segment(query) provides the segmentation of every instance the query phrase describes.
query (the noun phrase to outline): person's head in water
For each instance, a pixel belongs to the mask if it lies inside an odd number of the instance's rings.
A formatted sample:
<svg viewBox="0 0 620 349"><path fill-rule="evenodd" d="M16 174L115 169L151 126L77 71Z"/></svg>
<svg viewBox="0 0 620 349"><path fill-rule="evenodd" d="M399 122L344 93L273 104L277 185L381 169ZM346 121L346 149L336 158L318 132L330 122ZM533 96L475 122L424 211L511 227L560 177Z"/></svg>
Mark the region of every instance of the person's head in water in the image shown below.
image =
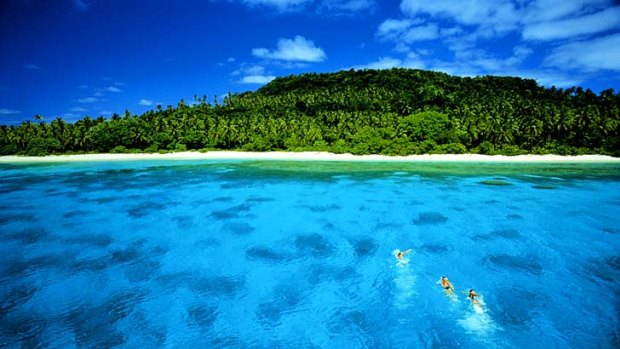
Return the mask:
<svg viewBox="0 0 620 349"><path fill-rule="evenodd" d="M453 286L452 285L446 276L442 276L440 280L441 280L441 286L445 289L449 291L452 290Z"/></svg>
<svg viewBox="0 0 620 349"><path fill-rule="evenodd" d="M402 251L398 251L396 255L396 258L399 259L403 259L404 256L412 251L411 249L407 249L409 250Z"/></svg>

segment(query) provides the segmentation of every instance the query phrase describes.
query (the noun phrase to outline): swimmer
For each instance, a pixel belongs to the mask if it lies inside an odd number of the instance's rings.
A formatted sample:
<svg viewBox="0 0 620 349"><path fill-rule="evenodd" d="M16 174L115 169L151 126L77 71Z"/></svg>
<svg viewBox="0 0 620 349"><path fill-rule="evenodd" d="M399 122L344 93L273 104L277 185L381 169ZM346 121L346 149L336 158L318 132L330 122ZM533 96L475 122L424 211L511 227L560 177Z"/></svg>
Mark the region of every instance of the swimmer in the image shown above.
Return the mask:
<svg viewBox="0 0 620 349"><path fill-rule="evenodd" d="M440 281L441 283L442 288L444 288L445 292L448 294L453 294L454 292L454 288L450 281L449 281L447 277L443 276Z"/></svg>
<svg viewBox="0 0 620 349"><path fill-rule="evenodd" d="M404 257L406 255L411 252L412 252L412 249L409 249L405 251L401 251L397 252L396 257L397 259L402 260Z"/></svg>
<svg viewBox="0 0 620 349"><path fill-rule="evenodd" d="M480 306L482 306L482 304L475 298L481 296L475 292L474 289L470 289L468 295L472 303L472 304Z"/></svg>

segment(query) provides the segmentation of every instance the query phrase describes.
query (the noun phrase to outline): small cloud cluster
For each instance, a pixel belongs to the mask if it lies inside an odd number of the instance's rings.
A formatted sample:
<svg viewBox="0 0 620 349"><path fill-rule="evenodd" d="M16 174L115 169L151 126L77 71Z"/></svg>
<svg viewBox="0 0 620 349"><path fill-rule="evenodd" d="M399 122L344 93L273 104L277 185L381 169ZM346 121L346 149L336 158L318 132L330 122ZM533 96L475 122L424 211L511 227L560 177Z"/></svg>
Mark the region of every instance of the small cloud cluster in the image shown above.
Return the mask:
<svg viewBox="0 0 620 349"><path fill-rule="evenodd" d="M237 81L242 84L262 84L260 85L266 84L270 82L276 78L275 76L271 75L247 75L249 76L244 76L241 80Z"/></svg>
<svg viewBox="0 0 620 349"><path fill-rule="evenodd" d="M252 7L262 7L273 8L280 12L291 12L311 9L319 11L323 13L326 11L333 14L352 13L368 10L374 8L376 0L241 0L242 3Z"/></svg>
<svg viewBox="0 0 620 349"><path fill-rule="evenodd" d="M556 48L544 61L545 65L555 67L564 67L583 70L587 72L593 72L602 69L616 71L620 71L620 33L586 41L579 41L568 43Z"/></svg>
<svg viewBox="0 0 620 349"><path fill-rule="evenodd" d="M95 97L86 97L82 98L79 98L75 100L75 102L82 103L94 103L99 101L101 99L99 99Z"/></svg>
<svg viewBox="0 0 620 349"><path fill-rule="evenodd" d="M314 0L243 0L243 3L250 6L261 6L272 7L277 9L281 11L289 11L297 9L312 2Z"/></svg>
<svg viewBox="0 0 620 349"><path fill-rule="evenodd" d="M222 67L228 64L231 64L235 62L237 60L233 57L229 57L223 62L219 62L215 65Z"/></svg>
<svg viewBox="0 0 620 349"><path fill-rule="evenodd" d="M404 59L399 59L387 56L381 57L376 61L368 63L364 65L359 65L352 68L356 69L373 69L382 70L396 68L424 69L427 69L426 65L422 59L422 53L418 53L413 51L408 53Z"/></svg>
<svg viewBox="0 0 620 349"><path fill-rule="evenodd" d="M103 90L107 92L119 93L123 91L119 88L115 86L109 86L103 89Z"/></svg>
<svg viewBox="0 0 620 349"><path fill-rule="evenodd" d="M145 99L140 99L138 103L138 105L145 106L152 106L154 104L153 100Z"/></svg>
<svg viewBox="0 0 620 349"><path fill-rule="evenodd" d="M0 108L0 115L14 115L21 114L21 111L13 109Z"/></svg>
<svg viewBox="0 0 620 349"><path fill-rule="evenodd" d="M290 62L323 62L327 57L322 48L315 46L314 42L299 35L292 39L288 39L282 38L278 40L277 49L271 50L264 48L254 48L251 53L256 57L265 59L278 60Z"/></svg>
<svg viewBox="0 0 620 349"><path fill-rule="evenodd" d="M107 77L103 77L102 80L105 81L105 87L98 87L95 85L84 84L76 86L76 88L82 91L87 96L74 98L71 102L80 104L80 105L71 107L67 113L62 114L62 117L68 120L73 119L87 112L95 110L98 108L102 107L102 102L107 102L106 94L116 94L124 92L120 87L125 86L124 82L114 81L114 79ZM108 113L104 110L98 115L108 115Z"/></svg>
<svg viewBox="0 0 620 349"><path fill-rule="evenodd" d="M375 0L326 0L322 1L320 6L330 13L356 13L358 12L372 9L375 5Z"/></svg>
<svg viewBox="0 0 620 349"><path fill-rule="evenodd" d="M242 84L255 84L262 85L268 83L277 77L271 73L266 71L265 65L286 69L304 67L311 63L322 62L328 58L324 50L316 45L313 41L298 35L291 39L285 38L281 38L277 41L276 48L272 49L262 48L255 48L251 51L253 56L262 60L260 64L241 63L238 69L232 72L231 75L237 77L236 82Z"/></svg>
<svg viewBox="0 0 620 349"><path fill-rule="evenodd" d="M120 87L126 85L122 82L118 81L113 81L113 78L105 77L101 79L105 81L112 84L106 87L96 87L89 85L85 84L77 86L78 89L83 90L90 90L93 92L90 96L78 98L74 99L74 102L81 103L94 103L104 101L103 97L105 96L105 93L120 93L124 91Z"/></svg>
<svg viewBox="0 0 620 349"><path fill-rule="evenodd" d="M267 74L264 67L260 65L242 65L242 67L231 74L231 75L236 76L243 76L237 80L237 83L244 84L265 84L271 81L276 78L274 75Z"/></svg>

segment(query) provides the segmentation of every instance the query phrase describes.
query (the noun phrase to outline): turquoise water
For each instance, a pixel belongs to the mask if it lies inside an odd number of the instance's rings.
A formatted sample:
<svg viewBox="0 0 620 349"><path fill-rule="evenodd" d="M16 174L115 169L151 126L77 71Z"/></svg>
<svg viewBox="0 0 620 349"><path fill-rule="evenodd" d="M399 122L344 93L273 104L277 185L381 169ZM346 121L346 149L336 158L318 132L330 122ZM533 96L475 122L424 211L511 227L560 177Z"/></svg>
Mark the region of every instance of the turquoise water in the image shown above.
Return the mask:
<svg viewBox="0 0 620 349"><path fill-rule="evenodd" d="M378 348L616 348L620 346L620 165L333 163L231 161L204 162L131 162L40 165L0 165L0 347L57 348L91 347ZM472 287L483 296L484 309L474 308L463 293ZM447 296L437 282L445 274L456 287L456 296ZM393 250L413 248L407 263L396 261Z"/></svg>

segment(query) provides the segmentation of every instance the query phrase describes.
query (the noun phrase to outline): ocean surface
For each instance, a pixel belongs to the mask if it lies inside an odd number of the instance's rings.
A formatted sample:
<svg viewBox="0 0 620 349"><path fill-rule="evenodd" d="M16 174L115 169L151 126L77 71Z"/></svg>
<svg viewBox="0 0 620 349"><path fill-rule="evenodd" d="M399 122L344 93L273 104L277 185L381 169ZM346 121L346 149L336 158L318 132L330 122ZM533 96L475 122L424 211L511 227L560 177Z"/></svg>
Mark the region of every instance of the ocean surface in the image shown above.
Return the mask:
<svg viewBox="0 0 620 349"><path fill-rule="evenodd" d="M0 347L17 348L587 348L620 348L620 164L373 163L246 161L121 161L26 165L0 165ZM446 275L457 289L454 295L447 295L437 281ZM465 294L470 288L481 294L484 307L473 306ZM395 250L414 249L403 261L396 261Z"/></svg>

